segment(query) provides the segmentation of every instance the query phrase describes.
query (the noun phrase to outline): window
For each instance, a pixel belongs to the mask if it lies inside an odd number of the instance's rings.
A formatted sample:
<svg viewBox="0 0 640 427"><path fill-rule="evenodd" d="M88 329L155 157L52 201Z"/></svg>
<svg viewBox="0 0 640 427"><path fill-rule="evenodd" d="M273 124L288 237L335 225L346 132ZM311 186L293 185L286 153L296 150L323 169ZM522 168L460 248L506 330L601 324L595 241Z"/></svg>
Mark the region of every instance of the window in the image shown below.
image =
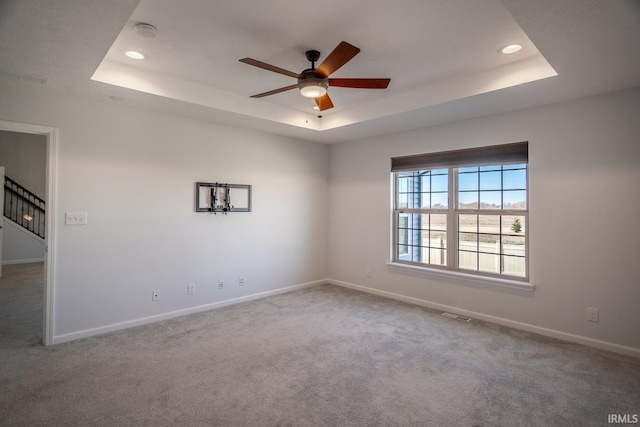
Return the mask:
<svg viewBox="0 0 640 427"><path fill-rule="evenodd" d="M523 143L393 158L392 169L394 181L393 232L393 261L418 266L522 280L528 280L528 143Z"/></svg>

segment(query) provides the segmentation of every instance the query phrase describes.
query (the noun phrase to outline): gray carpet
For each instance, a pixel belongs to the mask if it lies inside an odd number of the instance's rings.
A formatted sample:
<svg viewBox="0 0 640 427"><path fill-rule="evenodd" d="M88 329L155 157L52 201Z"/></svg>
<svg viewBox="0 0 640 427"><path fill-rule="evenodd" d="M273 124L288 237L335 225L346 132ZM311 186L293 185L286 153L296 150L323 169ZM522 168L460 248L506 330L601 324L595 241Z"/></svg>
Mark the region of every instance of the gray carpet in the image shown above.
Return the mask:
<svg viewBox="0 0 640 427"><path fill-rule="evenodd" d="M13 346L23 347L27 345L42 343L44 284L44 263L5 265L0 280L0 349Z"/></svg>
<svg viewBox="0 0 640 427"><path fill-rule="evenodd" d="M30 344L0 347L0 424L15 426L400 426L607 426L607 414L640 414L640 360L480 322L465 323L440 316L438 312L330 285L322 286L51 347Z"/></svg>

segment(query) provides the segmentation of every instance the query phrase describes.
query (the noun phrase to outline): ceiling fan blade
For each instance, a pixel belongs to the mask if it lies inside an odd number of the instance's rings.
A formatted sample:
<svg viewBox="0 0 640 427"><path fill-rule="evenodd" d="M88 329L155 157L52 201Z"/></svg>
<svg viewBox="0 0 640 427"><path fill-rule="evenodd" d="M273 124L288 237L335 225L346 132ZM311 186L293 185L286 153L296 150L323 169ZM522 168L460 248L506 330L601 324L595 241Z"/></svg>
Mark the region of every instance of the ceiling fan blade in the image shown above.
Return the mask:
<svg viewBox="0 0 640 427"><path fill-rule="evenodd" d="M318 67L315 73L326 78L349 61L359 53L360 49L344 41L342 41L326 58Z"/></svg>
<svg viewBox="0 0 640 427"><path fill-rule="evenodd" d="M390 82L390 78L329 78L329 86L350 88L371 89L383 89L387 88Z"/></svg>
<svg viewBox="0 0 640 427"><path fill-rule="evenodd" d="M315 98L316 103L320 110L321 111L323 111L334 107L334 106L328 94L328 93L323 96L319 98Z"/></svg>
<svg viewBox="0 0 640 427"><path fill-rule="evenodd" d="M263 69L281 74L295 78L299 78L301 76L298 74L266 63L250 58L244 58L239 60L241 62L258 67Z"/></svg>
<svg viewBox="0 0 640 427"><path fill-rule="evenodd" d="M298 84L296 84L288 86L262 93L256 95L252 95L251 98L260 98L279 93L298 88Z"/></svg>

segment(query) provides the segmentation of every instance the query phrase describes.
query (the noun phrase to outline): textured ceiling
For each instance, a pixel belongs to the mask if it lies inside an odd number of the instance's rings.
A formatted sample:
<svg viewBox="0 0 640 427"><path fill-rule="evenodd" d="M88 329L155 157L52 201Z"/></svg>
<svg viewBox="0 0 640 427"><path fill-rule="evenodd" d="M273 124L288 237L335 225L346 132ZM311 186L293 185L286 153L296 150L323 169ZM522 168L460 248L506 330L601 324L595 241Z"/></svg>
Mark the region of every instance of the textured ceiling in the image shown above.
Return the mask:
<svg viewBox="0 0 640 427"><path fill-rule="evenodd" d="M351 1L325 0L322 4L305 0L255 0L210 2L206 0L122 0L106 2L97 0L4 0L0 2L0 78L20 84L29 84L117 103L327 143L343 141L539 105L621 89L640 86L640 9L638 1L526 0L407 0L396 4L385 0ZM308 67L303 51L317 48L324 57L343 39L361 48L361 52L331 77L391 77L391 85L385 90L329 89L335 106L318 119L309 102L295 90L255 100L249 95L293 84L294 79L237 62L247 56L296 72ZM135 34L135 22L149 22L159 29L156 39L144 39ZM136 63L120 54L127 47L147 52L149 59ZM515 41L525 46L517 55L506 56L496 53L500 46Z"/></svg>

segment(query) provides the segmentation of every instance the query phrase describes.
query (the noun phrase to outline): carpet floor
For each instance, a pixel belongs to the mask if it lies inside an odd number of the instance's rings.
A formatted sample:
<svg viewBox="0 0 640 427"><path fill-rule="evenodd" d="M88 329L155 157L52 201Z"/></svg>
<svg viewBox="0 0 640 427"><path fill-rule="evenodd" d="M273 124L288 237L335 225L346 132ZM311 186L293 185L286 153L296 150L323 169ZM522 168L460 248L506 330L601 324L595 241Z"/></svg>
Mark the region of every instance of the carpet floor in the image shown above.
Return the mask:
<svg viewBox="0 0 640 427"><path fill-rule="evenodd" d="M330 285L316 287L46 348L33 342L0 344L0 425L7 426L606 426L609 414L640 414L640 360L479 321L467 323L441 316L439 312Z"/></svg>
<svg viewBox="0 0 640 427"><path fill-rule="evenodd" d="M16 346L20 347L42 343L44 286L44 263L32 263L28 264L19 264L5 265L0 280L0 348Z"/></svg>

